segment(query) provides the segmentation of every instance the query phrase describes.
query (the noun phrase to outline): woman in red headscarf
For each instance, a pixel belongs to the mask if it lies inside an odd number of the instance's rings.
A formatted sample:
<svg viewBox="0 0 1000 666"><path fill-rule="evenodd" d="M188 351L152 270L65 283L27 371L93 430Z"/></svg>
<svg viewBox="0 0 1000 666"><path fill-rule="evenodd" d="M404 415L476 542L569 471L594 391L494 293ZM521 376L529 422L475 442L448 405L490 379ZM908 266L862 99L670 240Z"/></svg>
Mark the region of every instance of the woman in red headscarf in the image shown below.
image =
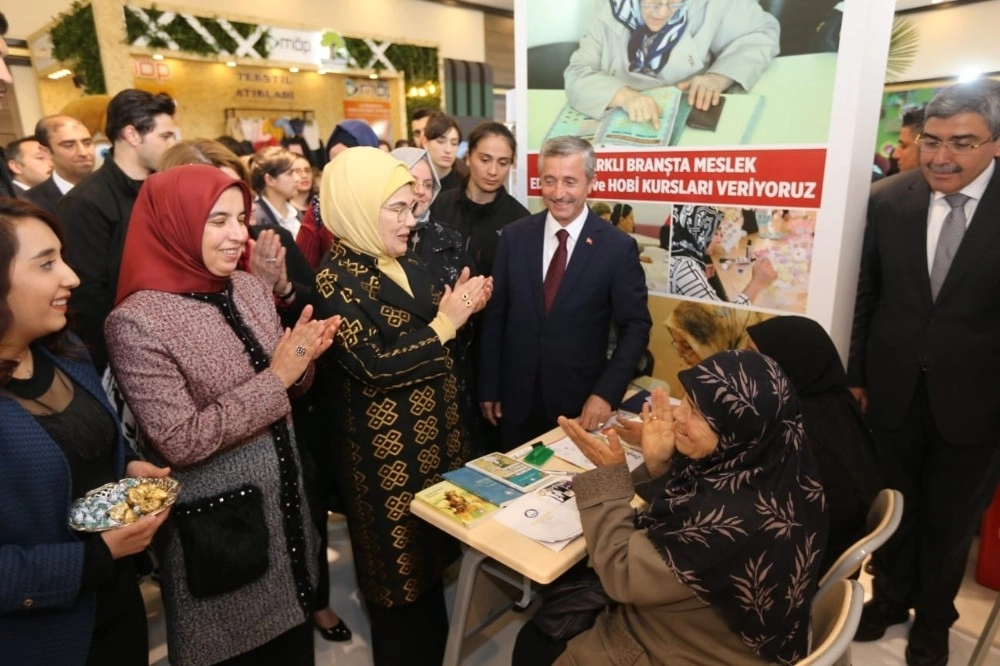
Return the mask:
<svg viewBox="0 0 1000 666"><path fill-rule="evenodd" d="M311 321L312 308L307 305L294 329L282 332L268 287L257 278L236 269L248 237L246 217L252 203L247 185L210 166L189 165L152 175L143 186L129 222L115 307L105 324L111 362L118 383L135 414L150 458L169 463L181 485L181 496L156 545L160 559L170 661L173 665L313 663L311 608L316 577L316 535L309 518L290 418L289 392L304 390L312 380L311 361L329 347L340 319Z"/></svg>

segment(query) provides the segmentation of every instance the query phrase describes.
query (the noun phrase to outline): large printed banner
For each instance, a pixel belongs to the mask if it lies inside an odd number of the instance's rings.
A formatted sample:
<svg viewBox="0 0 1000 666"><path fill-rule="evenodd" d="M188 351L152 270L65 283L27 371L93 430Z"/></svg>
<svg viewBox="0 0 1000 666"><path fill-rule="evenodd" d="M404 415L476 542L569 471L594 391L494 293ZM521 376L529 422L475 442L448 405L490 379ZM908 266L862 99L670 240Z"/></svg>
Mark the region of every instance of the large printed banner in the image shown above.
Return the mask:
<svg viewBox="0 0 1000 666"><path fill-rule="evenodd" d="M646 274L654 325L650 348L654 355L654 374L680 392L675 372L720 349L746 347L745 326L777 314L808 312L816 233L835 232L839 221L821 219L838 61L839 33L821 30L824 25L840 26L844 11L858 3L804 2L786 24L755 0L686 0L668 3L639 0L519 0L517 6L519 72L518 139L526 149L527 194L532 211L545 207L536 155L546 139L569 134L590 140L597 152L596 177L589 199L593 210L636 240ZM722 89L721 103L705 110L693 90Z"/></svg>

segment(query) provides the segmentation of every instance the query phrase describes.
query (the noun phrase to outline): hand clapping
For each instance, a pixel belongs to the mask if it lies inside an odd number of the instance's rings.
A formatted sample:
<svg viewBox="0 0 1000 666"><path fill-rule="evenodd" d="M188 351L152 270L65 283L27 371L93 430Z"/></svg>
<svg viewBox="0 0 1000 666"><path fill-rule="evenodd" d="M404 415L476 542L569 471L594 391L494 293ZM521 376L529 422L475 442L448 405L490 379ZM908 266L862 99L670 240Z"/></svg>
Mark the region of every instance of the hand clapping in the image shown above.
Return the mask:
<svg viewBox="0 0 1000 666"><path fill-rule="evenodd" d="M323 320L312 320L313 307L306 304L294 328L285 330L273 353L270 368L281 380L287 389L306 371L309 363L326 351L331 345L341 320L340 315Z"/></svg>

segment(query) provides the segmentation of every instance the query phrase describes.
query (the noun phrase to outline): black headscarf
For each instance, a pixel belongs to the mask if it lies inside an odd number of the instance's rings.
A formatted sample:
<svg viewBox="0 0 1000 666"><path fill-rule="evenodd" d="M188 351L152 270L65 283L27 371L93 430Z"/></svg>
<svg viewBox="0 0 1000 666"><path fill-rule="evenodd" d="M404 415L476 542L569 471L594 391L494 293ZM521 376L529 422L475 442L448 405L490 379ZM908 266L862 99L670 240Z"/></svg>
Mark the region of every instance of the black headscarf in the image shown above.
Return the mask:
<svg viewBox="0 0 1000 666"><path fill-rule="evenodd" d="M785 664L795 663L806 655L810 604L816 586L827 530L825 499L813 459L803 445L805 439L796 395L787 377L772 359L752 351L723 351L678 374L688 396L720 438L716 450L704 458L686 461L637 522L677 577L701 599L719 611L729 627L760 657Z"/></svg>
<svg viewBox="0 0 1000 666"><path fill-rule="evenodd" d="M773 358L786 373L800 396L803 422L810 446L816 458L830 509L831 523L829 543L823 562L824 570L849 546L866 532L866 516L872 501L882 485L877 444L864 416L848 388L847 377L837 350L826 331L816 321L800 316L776 317L748 327L747 332L760 352Z"/></svg>

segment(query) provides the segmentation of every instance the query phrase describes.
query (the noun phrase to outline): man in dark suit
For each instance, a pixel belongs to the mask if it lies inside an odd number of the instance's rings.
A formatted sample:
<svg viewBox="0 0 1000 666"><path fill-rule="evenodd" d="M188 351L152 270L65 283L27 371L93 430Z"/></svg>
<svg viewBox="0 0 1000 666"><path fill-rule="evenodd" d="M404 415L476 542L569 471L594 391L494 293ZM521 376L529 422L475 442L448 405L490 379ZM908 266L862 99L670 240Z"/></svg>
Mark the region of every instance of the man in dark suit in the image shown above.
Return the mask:
<svg viewBox="0 0 1000 666"><path fill-rule="evenodd" d="M9 50L4 36L8 29L8 23L4 14L0 11L0 102L4 98L8 90L13 84L12 76L4 60L8 56ZM17 194L16 186L12 183L12 177L4 161L0 160L0 196L4 196L14 198Z"/></svg>
<svg viewBox="0 0 1000 666"><path fill-rule="evenodd" d="M558 137L544 143L539 158L541 188L547 211L510 223L502 232L493 268L494 292L485 314L480 357L480 401L485 418L495 425L500 424L505 445L515 446L555 426L558 415L577 416L582 426L590 431L603 425L619 402L648 343L651 320L647 306L647 291L635 241L591 213L585 203L595 177L595 155L591 144L574 137ZM612 323L617 329L617 344L610 359L606 356Z"/></svg>
<svg viewBox="0 0 1000 666"><path fill-rule="evenodd" d="M949 628L958 617L953 601L960 586L975 529L1000 477L1000 355L996 351L1000 328L1000 174L995 162L1000 153L1000 82L981 80L944 89L928 105L918 147L921 167L880 181L872 187L862 254L848 377L884 448L885 479L905 497L903 522L893 538L874 554L874 598L866 605L856 641L880 638L888 625L907 621L910 607L916 611L905 656L910 666L946 665Z"/></svg>
<svg viewBox="0 0 1000 666"><path fill-rule="evenodd" d="M48 179L27 191L26 198L54 215L58 201L74 187L93 172L95 161L95 148L90 131L78 119L65 115L52 115L41 118L36 125L35 134L38 141L51 155L53 166L52 173Z"/></svg>

